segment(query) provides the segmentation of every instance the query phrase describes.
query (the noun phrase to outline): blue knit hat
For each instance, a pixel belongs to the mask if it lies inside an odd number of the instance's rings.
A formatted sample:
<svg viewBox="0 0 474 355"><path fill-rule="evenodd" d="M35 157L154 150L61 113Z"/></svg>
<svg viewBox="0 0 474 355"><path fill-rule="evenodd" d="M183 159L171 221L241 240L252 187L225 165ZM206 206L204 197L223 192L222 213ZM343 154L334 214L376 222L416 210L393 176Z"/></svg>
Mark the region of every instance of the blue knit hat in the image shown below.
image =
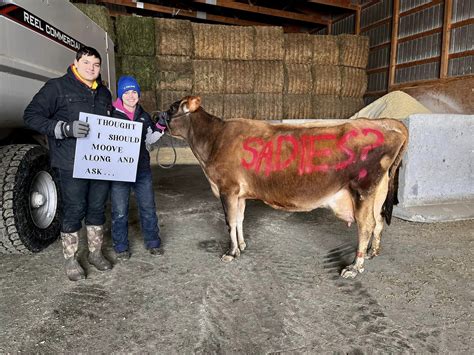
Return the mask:
<svg viewBox="0 0 474 355"><path fill-rule="evenodd" d="M130 90L133 90L137 92L139 97L140 95L140 87L138 83L134 77L130 76L123 76L119 78L118 85L118 98L122 99L122 95L126 92Z"/></svg>

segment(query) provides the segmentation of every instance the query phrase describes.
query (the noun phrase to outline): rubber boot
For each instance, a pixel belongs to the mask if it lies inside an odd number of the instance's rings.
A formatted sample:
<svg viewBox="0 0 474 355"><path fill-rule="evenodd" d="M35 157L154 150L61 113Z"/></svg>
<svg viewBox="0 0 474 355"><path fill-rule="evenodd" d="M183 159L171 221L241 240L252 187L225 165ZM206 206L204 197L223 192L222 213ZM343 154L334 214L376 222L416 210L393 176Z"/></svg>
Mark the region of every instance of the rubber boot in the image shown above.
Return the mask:
<svg viewBox="0 0 474 355"><path fill-rule="evenodd" d="M77 281L86 278L84 270L81 266L77 260L77 254L79 243L79 231L71 233L65 233L61 232L61 237L63 249L63 253L65 260L65 268L66 274L71 281Z"/></svg>
<svg viewBox="0 0 474 355"><path fill-rule="evenodd" d="M103 226L86 226L89 252L88 261L100 271L106 271L112 269L112 265L103 255L101 249L103 241Z"/></svg>

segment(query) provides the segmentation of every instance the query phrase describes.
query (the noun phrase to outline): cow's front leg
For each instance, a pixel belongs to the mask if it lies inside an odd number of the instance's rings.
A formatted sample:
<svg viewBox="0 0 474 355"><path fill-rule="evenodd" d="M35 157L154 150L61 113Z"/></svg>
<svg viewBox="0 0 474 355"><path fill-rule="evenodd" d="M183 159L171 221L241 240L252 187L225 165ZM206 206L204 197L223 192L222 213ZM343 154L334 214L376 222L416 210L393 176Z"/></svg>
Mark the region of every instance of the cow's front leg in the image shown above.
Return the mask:
<svg viewBox="0 0 474 355"><path fill-rule="evenodd" d="M244 251L246 247L246 244L244 239L243 228L243 224L245 211L246 201L244 198L239 198L238 201L238 205L237 226L237 232L238 244L240 251Z"/></svg>
<svg viewBox="0 0 474 355"><path fill-rule="evenodd" d="M221 194L220 196L224 211L227 226L231 241L230 248L222 257L221 260L224 262L230 262L235 258L240 256L240 250L238 246L237 239L237 226L238 204L238 199L236 195L230 196Z"/></svg>

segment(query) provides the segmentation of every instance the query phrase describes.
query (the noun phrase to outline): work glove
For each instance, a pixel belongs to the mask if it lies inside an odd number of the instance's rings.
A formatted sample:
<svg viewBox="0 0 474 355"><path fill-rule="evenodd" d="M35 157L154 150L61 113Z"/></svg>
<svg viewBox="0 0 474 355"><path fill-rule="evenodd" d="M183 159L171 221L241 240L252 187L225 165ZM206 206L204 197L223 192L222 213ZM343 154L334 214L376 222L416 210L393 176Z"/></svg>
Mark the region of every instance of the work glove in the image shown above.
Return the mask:
<svg viewBox="0 0 474 355"><path fill-rule="evenodd" d="M63 122L62 125L62 132L65 137L83 138L87 136L89 131L89 125L87 122L76 120L77 121L69 122Z"/></svg>
<svg viewBox="0 0 474 355"><path fill-rule="evenodd" d="M148 127L147 129L146 138L145 136L146 149L150 152L153 150L152 145L158 141L163 135L163 132L158 131L154 131L154 133L150 127Z"/></svg>
<svg viewBox="0 0 474 355"><path fill-rule="evenodd" d="M166 129L167 125L167 121L169 120L169 116L167 112L165 111L161 112L158 112L157 115L158 120L157 118L156 128L160 130L162 132Z"/></svg>

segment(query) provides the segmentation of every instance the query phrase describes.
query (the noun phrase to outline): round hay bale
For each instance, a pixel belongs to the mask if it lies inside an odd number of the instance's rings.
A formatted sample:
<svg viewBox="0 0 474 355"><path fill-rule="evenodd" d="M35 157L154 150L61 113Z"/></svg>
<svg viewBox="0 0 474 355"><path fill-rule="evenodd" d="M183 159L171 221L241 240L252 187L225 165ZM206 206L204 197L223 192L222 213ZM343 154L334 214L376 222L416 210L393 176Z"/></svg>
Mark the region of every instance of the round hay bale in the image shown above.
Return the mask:
<svg viewBox="0 0 474 355"><path fill-rule="evenodd" d="M157 18L155 22L156 53L162 55L185 56L194 56L194 51L193 33L192 31L191 22L186 20L181 20Z"/></svg>
<svg viewBox="0 0 474 355"><path fill-rule="evenodd" d="M320 119L338 119L343 118L342 114L341 105L341 101L339 96L329 95L314 95L312 99L313 103L313 118Z"/></svg>
<svg viewBox="0 0 474 355"><path fill-rule="evenodd" d="M109 11L106 7L92 4L74 3L74 5L82 11L86 15L105 31L107 32L112 41L116 44L116 36L113 22L110 16Z"/></svg>
<svg viewBox="0 0 474 355"><path fill-rule="evenodd" d="M193 92L208 93L222 93L224 90L224 61L220 60L192 60L193 78Z"/></svg>
<svg viewBox="0 0 474 355"><path fill-rule="evenodd" d="M201 98L201 105L205 111L215 116L219 117L223 117L224 111L224 95L222 94L198 94Z"/></svg>
<svg viewBox="0 0 474 355"><path fill-rule="evenodd" d="M223 117L224 119L241 118L253 119L255 116L255 94L224 94L224 110Z"/></svg>
<svg viewBox="0 0 474 355"><path fill-rule="evenodd" d="M151 114L152 111L156 111L157 109L156 97L155 93L156 94L154 90L150 90L146 91L141 91L140 99L139 104L143 107L145 111Z"/></svg>
<svg viewBox="0 0 474 355"><path fill-rule="evenodd" d="M312 92L313 87L313 83L311 69L311 65L309 64L285 63L285 85L284 92L290 94L308 94Z"/></svg>
<svg viewBox="0 0 474 355"><path fill-rule="evenodd" d="M313 52L313 36L305 33L284 33L285 57L285 62L300 63L307 64L312 62Z"/></svg>
<svg viewBox="0 0 474 355"><path fill-rule="evenodd" d="M254 61L253 64L254 65L255 81L254 91L257 93L282 93L284 86L284 68L283 61L276 60L270 61Z"/></svg>
<svg viewBox="0 0 474 355"><path fill-rule="evenodd" d="M156 92L156 102L157 110L164 111L168 110L173 103L179 100L188 95L190 95L190 93L185 91L170 91L165 90L161 91Z"/></svg>
<svg viewBox="0 0 474 355"><path fill-rule="evenodd" d="M361 68L365 69L368 63L369 49L369 38L366 36L352 35L346 34L342 34L338 36L339 48L339 64L346 66Z"/></svg>
<svg viewBox="0 0 474 355"><path fill-rule="evenodd" d="M367 89L367 75L365 69L361 69L352 67L348 67L340 66L341 74L341 80L342 82L340 95L346 97L363 97Z"/></svg>
<svg viewBox="0 0 474 355"><path fill-rule="evenodd" d="M284 35L282 27L270 26L254 26L255 33L254 50L254 59L261 60L283 60L285 52L284 47Z"/></svg>
<svg viewBox="0 0 474 355"><path fill-rule="evenodd" d="M331 65L324 65L316 64L312 66L313 88L313 94L320 95L339 95L341 88L342 82L341 75L341 71L339 66Z"/></svg>
<svg viewBox="0 0 474 355"><path fill-rule="evenodd" d="M231 60L252 60L254 56L254 28L247 26L225 26L223 29L224 39L223 58Z"/></svg>
<svg viewBox="0 0 474 355"><path fill-rule="evenodd" d="M134 56L124 55L120 57L121 62L120 65L122 75L129 75L135 77L139 84L141 89L145 91L155 89L155 76L156 72L155 63L156 65L155 57L143 56Z"/></svg>
<svg viewBox="0 0 474 355"><path fill-rule="evenodd" d="M253 62L249 61L237 60L230 60L225 62L225 66L224 77L225 79L224 92L229 94L234 93L254 93L255 73L255 68Z"/></svg>
<svg viewBox="0 0 474 355"><path fill-rule="evenodd" d="M345 119L350 117L364 107L364 101L362 97L341 97L341 118Z"/></svg>
<svg viewBox="0 0 474 355"><path fill-rule="evenodd" d="M312 96L308 94L287 94L283 96L283 119L309 119L313 118L312 100Z"/></svg>
<svg viewBox="0 0 474 355"><path fill-rule="evenodd" d="M223 59L224 49L224 36L226 32L226 26L220 25L213 25L197 23L191 23L194 43L194 55L196 59Z"/></svg>
<svg viewBox="0 0 474 355"><path fill-rule="evenodd" d="M117 16L116 21L117 43L115 43L119 53L124 55L147 56L155 56L155 27L153 18L132 16Z"/></svg>
<svg viewBox="0 0 474 355"><path fill-rule="evenodd" d="M337 36L325 35L313 35L313 64L334 65L339 65L339 45Z"/></svg>
<svg viewBox="0 0 474 355"><path fill-rule="evenodd" d="M157 70L156 77L156 89L159 90L186 91L191 91L193 83L193 79L192 62L190 57L180 56L156 56L156 66Z"/></svg>
<svg viewBox="0 0 474 355"><path fill-rule="evenodd" d="M256 93L255 96L255 119L262 120L281 120L283 117L283 93Z"/></svg>

